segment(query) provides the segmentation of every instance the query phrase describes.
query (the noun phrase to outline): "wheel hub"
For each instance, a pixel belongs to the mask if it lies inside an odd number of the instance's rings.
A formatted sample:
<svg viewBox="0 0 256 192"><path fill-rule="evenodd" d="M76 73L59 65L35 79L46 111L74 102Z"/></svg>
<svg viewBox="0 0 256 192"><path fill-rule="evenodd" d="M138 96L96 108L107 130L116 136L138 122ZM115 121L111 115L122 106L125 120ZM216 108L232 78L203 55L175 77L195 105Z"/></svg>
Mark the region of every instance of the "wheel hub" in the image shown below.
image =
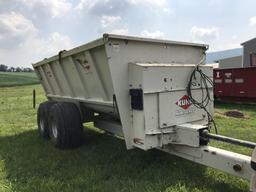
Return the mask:
<svg viewBox="0 0 256 192"><path fill-rule="evenodd" d="M52 123L52 133L54 138L57 138L58 134L58 130L55 122L54 120Z"/></svg>
<svg viewBox="0 0 256 192"><path fill-rule="evenodd" d="M39 123L40 125L40 130L42 133L45 132L45 127L43 119L42 121L41 119Z"/></svg>

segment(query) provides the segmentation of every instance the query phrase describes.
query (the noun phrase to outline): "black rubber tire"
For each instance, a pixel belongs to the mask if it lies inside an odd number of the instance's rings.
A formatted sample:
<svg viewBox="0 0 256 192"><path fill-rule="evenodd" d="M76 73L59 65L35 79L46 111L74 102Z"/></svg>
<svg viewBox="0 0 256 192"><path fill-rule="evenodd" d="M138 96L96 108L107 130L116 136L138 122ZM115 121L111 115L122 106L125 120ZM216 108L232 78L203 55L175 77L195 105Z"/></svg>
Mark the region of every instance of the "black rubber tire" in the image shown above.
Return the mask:
<svg viewBox="0 0 256 192"><path fill-rule="evenodd" d="M55 104L57 103L53 101L47 101L40 104L37 113L37 119L38 129L39 135L43 137L44 138L48 139L50 138L49 123L49 116L51 107Z"/></svg>
<svg viewBox="0 0 256 192"><path fill-rule="evenodd" d="M50 137L55 147L63 149L70 148L74 148L80 146L82 142L83 128L80 112L78 108L74 103L66 102L60 102L56 104L51 108L49 119L50 127Z"/></svg>

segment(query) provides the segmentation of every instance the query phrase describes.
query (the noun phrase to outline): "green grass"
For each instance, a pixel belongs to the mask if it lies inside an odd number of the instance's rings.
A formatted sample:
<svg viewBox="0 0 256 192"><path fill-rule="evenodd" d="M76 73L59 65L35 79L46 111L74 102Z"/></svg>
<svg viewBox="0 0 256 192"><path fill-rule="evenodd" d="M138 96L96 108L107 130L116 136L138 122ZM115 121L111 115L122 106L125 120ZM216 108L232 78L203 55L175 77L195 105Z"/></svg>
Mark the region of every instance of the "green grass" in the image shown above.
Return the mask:
<svg viewBox="0 0 256 192"><path fill-rule="evenodd" d="M60 191L66 192L93 191L140 192L144 191L151 192L159 191L164 192L172 192L227 191L236 192L249 190L249 185L248 181L235 177L229 175L211 168L199 165L194 163L156 150L147 151L147 152L137 149L127 151L123 140L105 134L95 129L89 124L85 130L84 137L84 143L80 148L72 150L59 150L54 148L50 142L39 137L36 128L36 110L32 108L32 90L36 88L37 94L37 104L45 100L44 94L40 85L34 85L32 86L23 86L8 88L0 88L0 191L7 192L12 191L25 192L43 191ZM255 107L251 106L217 104L217 111L216 120L220 133L242 139L246 139L255 141L256 113ZM247 120L239 120L225 117L219 114L227 110L235 108L244 111L247 117ZM240 147L235 147L214 142L210 144L216 146L250 155L251 151Z"/></svg>
<svg viewBox="0 0 256 192"><path fill-rule="evenodd" d="M35 73L31 72L0 72L0 87L18 86L23 85L27 85L38 84L39 82L38 78L37 78Z"/></svg>

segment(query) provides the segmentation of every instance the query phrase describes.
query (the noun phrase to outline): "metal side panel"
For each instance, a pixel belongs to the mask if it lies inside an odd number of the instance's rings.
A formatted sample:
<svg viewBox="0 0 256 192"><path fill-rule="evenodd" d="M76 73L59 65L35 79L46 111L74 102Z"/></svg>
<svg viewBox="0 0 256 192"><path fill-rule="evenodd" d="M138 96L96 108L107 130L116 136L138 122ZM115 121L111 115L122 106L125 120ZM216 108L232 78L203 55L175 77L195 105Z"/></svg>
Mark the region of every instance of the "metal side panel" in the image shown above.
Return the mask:
<svg viewBox="0 0 256 192"><path fill-rule="evenodd" d="M97 104L102 103L103 107L107 105L106 110L102 111L109 113L113 113L113 107L111 108L108 106L113 106L113 94L114 94L107 57L106 58L105 47L103 46L99 46L92 49L79 52L70 55L63 52L63 55L60 60L59 58L55 60L50 59L48 64L47 62L42 64L34 66L38 72L38 76L43 80L41 82L45 88L47 97L60 100L71 100L81 102L90 103L89 108L94 108L91 104L93 103ZM97 105L96 108L98 109L99 109Z"/></svg>
<svg viewBox="0 0 256 192"><path fill-rule="evenodd" d="M144 68L144 72L143 87L144 93L173 91L184 90L185 90L191 74L194 69L194 65L188 64L190 65L170 64L140 64L142 63L138 64L137 65ZM212 68L207 66L201 66L200 68L205 74L211 78L213 77ZM202 86L198 85L194 85L193 88L199 88ZM196 79L200 79L199 74L196 74ZM211 86L208 82L208 86L211 87ZM160 74L161 75L156 75L156 74Z"/></svg>
<svg viewBox="0 0 256 192"><path fill-rule="evenodd" d="M48 82L44 73L41 68L42 67L37 67L39 68L35 68L35 71L37 76L41 83L44 89L45 93L45 94L49 94L51 92L51 88Z"/></svg>
<svg viewBox="0 0 256 192"><path fill-rule="evenodd" d="M64 67L64 63L60 64L59 61L54 61L56 62L52 62L52 68L55 73L56 75L57 73L56 78L59 80L60 84L61 88L62 86L62 90L63 94L61 95L70 95L74 96L73 93L73 89L70 83L70 81L67 75L67 71ZM66 60L65 61L66 63Z"/></svg>
<svg viewBox="0 0 256 192"><path fill-rule="evenodd" d="M51 92L56 95L60 95L61 94L61 90L57 81L56 80L56 79L50 66L48 62L47 64L46 64L42 66L41 67L42 71L44 74L51 88Z"/></svg>

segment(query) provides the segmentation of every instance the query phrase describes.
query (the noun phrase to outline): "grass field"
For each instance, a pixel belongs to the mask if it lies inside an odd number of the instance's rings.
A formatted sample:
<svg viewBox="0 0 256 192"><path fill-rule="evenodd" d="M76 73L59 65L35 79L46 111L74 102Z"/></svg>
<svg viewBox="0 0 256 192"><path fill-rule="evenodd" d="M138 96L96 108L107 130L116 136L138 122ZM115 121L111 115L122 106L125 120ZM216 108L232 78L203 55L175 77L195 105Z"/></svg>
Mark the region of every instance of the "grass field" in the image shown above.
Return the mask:
<svg viewBox="0 0 256 192"><path fill-rule="evenodd" d="M119 139L105 134L95 129L90 125L85 125L84 142L80 148L73 150L59 150L54 148L49 141L44 140L38 136L36 126L36 110L32 108L32 90L35 88L37 92L37 104L45 100L42 88L38 85L32 86L23 86L7 88L0 88L0 191L7 192L12 191L25 192L66 191L78 192L80 191L139 192L153 192L157 191L166 192L174 192L225 191L236 192L249 190L249 185L248 181L228 175L220 171L193 163L183 159L154 150L145 152L138 149L127 151L123 140ZM217 105L216 120L220 133L242 139L247 139L255 142L256 134L256 110L254 106L232 105L223 105ZM235 108L245 112L247 119L242 119L227 118L221 114L226 110ZM250 155L251 151L241 147L226 145L214 142L210 144L220 147L245 154Z"/></svg>
<svg viewBox="0 0 256 192"><path fill-rule="evenodd" d="M35 73L31 72L0 72L0 87L15 86L23 85L27 85L38 84L39 82L38 78L37 78Z"/></svg>

